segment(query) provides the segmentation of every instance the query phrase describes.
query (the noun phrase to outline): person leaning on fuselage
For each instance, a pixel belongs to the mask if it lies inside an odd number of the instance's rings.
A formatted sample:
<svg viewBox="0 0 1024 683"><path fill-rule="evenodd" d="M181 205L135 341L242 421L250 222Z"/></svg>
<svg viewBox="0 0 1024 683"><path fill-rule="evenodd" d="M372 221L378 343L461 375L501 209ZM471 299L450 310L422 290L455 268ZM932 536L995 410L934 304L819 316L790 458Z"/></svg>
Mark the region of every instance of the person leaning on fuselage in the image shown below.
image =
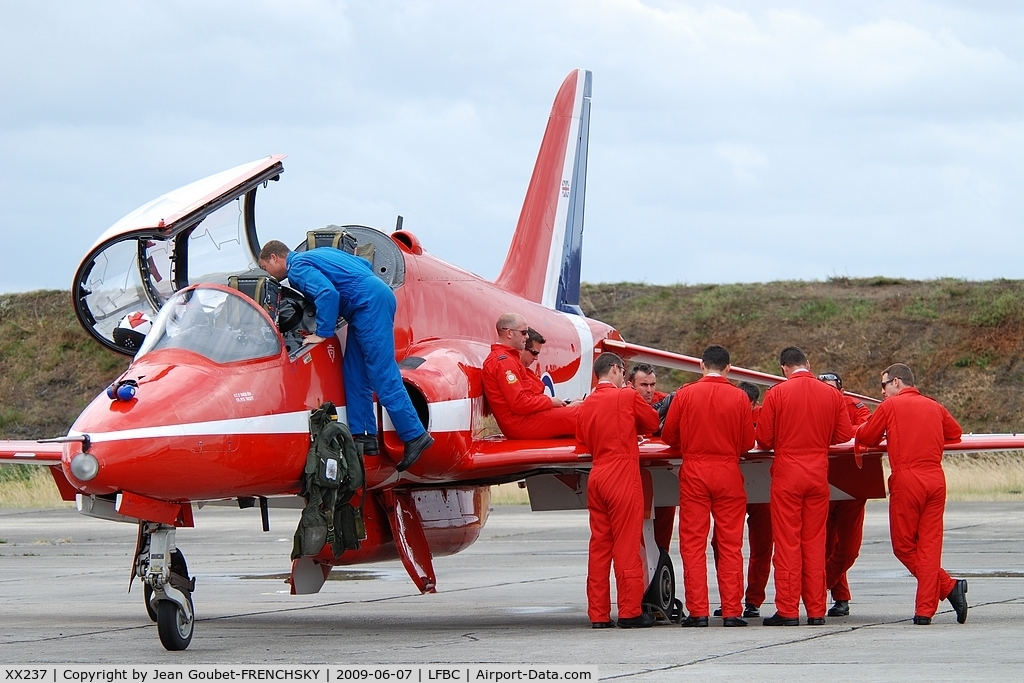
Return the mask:
<svg viewBox="0 0 1024 683"><path fill-rule="evenodd" d="M710 345L704 351L701 358L702 380L683 386L677 391L669 409L662 436L666 443L677 448L682 458L680 473L680 543L687 610L690 614L680 623L684 627L708 627L710 611L708 594L706 554L710 528L709 517L713 517L718 537L719 557L717 572L724 627L746 626L747 622L741 618L743 590L743 523L746 505L744 480L739 468L739 457L754 446L754 430L749 399L745 393L728 382L727 376L731 367L729 352L720 345Z"/></svg>
<svg viewBox="0 0 1024 683"><path fill-rule="evenodd" d="M640 557L644 506L644 498L639 465L638 435L652 432L658 424L657 412L636 392L622 388L625 374L623 362L615 353L603 353L593 362L598 384L580 407L576 431L577 440L592 456L592 465L587 484L587 503L591 529L587 582L588 614L593 628L608 628L614 625L610 618L610 568L614 565L617 590L618 626L624 628L649 627L655 623L655 616L642 611L641 603L645 588L644 573Z"/></svg>
<svg viewBox="0 0 1024 683"><path fill-rule="evenodd" d="M481 367L484 393L496 421L506 437L516 439L538 439L574 436L580 401L570 402L543 393L543 385L537 391L537 385L523 378L529 373L520 356L526 346L529 328L524 316L513 313L501 315L496 324L498 342L491 345L491 351Z"/></svg>
<svg viewBox="0 0 1024 683"><path fill-rule="evenodd" d="M434 441L421 422L406 391L395 356L394 321L397 304L394 294L388 285L374 274L367 261L338 249L323 247L300 253L292 251L280 241L271 240L261 249L259 266L277 280L288 279L292 286L314 301L316 308L316 333L305 338L307 344L319 343L334 335L339 313L348 323L346 347L342 363L348 425L355 439L364 445L364 454L377 454L377 422L373 404L373 392L377 394L380 404L387 410L399 436L405 443L403 458L396 466L397 471L407 470Z"/></svg>
<svg viewBox="0 0 1024 683"><path fill-rule="evenodd" d="M664 417L667 413L667 407L664 411L660 408L668 403L670 395L664 392L656 391L657 379L655 368L648 363L637 363L632 365L627 378L628 385L638 392L644 400L659 412L659 429L654 431L652 435L659 435L664 422ZM654 509L653 531L656 544L661 550L668 552L675 527L676 506L659 506ZM642 436L651 436L651 434L646 434Z"/></svg>
<svg viewBox="0 0 1024 683"><path fill-rule="evenodd" d="M842 396L811 374L807 356L798 347L787 347L780 353L780 365L787 380L774 386L766 393L756 428L757 440L763 449L774 449L775 454L771 468L770 496L774 547L775 596L776 614L763 620L765 626L799 626L799 604L802 597L807 614L807 625L824 625L826 608L825 565L825 530L830 494L828 479L828 446L848 441L854 434Z"/></svg>
<svg viewBox="0 0 1024 683"><path fill-rule="evenodd" d="M523 365L527 370L523 377L524 382L531 393L544 394L544 385L540 378L530 368L541 352L542 345L546 343L546 339L530 326L527 331L527 338L524 349L520 351L519 356Z"/></svg>
<svg viewBox="0 0 1024 683"><path fill-rule="evenodd" d="M947 599L954 609L958 624L966 623L968 610L966 595L968 588L966 579L953 579L941 566L944 509L946 490L942 461L943 445L959 442L962 434L960 426L946 408L933 399L923 396L915 387L914 374L905 364L893 364L881 374L881 383L884 400L867 422L858 429L856 440L857 448L878 446L884 436L891 472L889 479L889 510L891 543L895 555L917 580L914 625L930 625L941 597Z"/></svg>
<svg viewBox="0 0 1024 683"><path fill-rule="evenodd" d="M834 603L827 613L829 617L844 617L850 615L849 602L852 598L846 574L858 557L862 541L866 499L853 499L849 500L830 500L826 527L826 587L831 593ZM856 428L868 420L871 413L863 402L843 391L842 379L836 372L819 374L818 379L838 390L843 396L852 425Z"/></svg>
<svg viewBox="0 0 1024 683"><path fill-rule="evenodd" d="M747 565L746 586L744 597L744 619L760 617L760 608L766 597L766 587L770 575L773 543L772 538L770 503L747 503L746 507L749 554ZM738 383L737 387L745 392L750 402L755 428L760 408L756 405L760 394L758 386L750 382L743 381ZM719 556L716 525L712 533L712 545L716 568ZM721 609L716 609L713 616L721 616Z"/></svg>

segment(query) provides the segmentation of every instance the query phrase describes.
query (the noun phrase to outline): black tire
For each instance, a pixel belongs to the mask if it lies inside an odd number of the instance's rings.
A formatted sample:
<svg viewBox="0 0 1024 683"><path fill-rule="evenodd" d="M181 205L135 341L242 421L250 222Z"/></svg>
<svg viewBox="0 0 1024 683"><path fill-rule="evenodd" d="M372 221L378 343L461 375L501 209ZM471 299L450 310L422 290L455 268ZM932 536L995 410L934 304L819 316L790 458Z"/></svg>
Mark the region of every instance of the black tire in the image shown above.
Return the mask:
<svg viewBox="0 0 1024 683"><path fill-rule="evenodd" d="M168 651L178 651L185 650L191 642L194 629L194 619L187 621L183 610L174 602L170 600L161 600L158 604L158 617L157 622L159 637L162 644ZM188 605L192 607L191 597Z"/></svg>
<svg viewBox="0 0 1024 683"><path fill-rule="evenodd" d="M642 600L643 606L649 610L659 614L666 620L672 620L675 597L675 580L673 564L668 553L661 549L658 564L651 582Z"/></svg>
<svg viewBox="0 0 1024 683"><path fill-rule="evenodd" d="M150 619L155 623L158 619L157 611L153 607L151 601L153 590L149 585L144 583L144 603L146 611Z"/></svg>

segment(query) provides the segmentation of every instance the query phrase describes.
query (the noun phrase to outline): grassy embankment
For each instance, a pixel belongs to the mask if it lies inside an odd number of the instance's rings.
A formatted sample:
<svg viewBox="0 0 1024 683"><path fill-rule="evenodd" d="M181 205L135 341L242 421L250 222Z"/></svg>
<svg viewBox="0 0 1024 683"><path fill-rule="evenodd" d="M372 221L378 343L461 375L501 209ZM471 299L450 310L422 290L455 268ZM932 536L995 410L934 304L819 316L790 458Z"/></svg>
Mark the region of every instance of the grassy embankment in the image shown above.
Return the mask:
<svg viewBox="0 0 1024 683"><path fill-rule="evenodd" d="M907 362L915 371L920 389L945 404L968 432L1015 432L1024 428L1024 281L971 282L948 279L918 282L883 278L859 279L835 278L825 282L783 282L743 285L655 286L622 283L583 285L581 303L586 314L615 326L626 340L697 356L708 343L722 343L730 349L734 364L777 374L777 353L784 345L797 344L808 353L815 371L833 370L842 373L848 390L876 396L879 372L892 362ZM68 292L34 292L0 296L0 439L33 439L65 433L84 406L127 366L125 358L99 348L80 328L71 309ZM951 500L1024 500L1024 454L948 455L945 462ZM0 477L0 505L44 505L58 497L45 469L31 474L24 468L8 468ZM512 485L494 491L496 501L525 502L525 492ZM660 388L670 390L694 377L666 371L660 378Z"/></svg>

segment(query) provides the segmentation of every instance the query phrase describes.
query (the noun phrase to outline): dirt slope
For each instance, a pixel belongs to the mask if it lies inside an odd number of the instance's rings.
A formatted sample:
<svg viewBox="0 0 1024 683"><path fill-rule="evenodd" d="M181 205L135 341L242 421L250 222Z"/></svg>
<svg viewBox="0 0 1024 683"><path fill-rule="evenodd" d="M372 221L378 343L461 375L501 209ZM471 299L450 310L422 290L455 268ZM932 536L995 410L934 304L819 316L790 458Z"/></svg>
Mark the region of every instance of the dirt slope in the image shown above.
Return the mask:
<svg viewBox="0 0 1024 683"><path fill-rule="evenodd" d="M958 280L910 281L877 278L864 280L834 279L827 282L781 282L748 285L654 286L624 283L583 285L581 304L586 314L616 326L627 340L698 356L707 343L721 343L731 350L735 364L777 374L777 353L785 345L798 344L808 353L815 371L836 370L843 375L848 389L877 396L879 371L893 362L906 362L916 371L921 391L942 400L969 431L1011 432L1024 429L1024 281L967 282ZM68 291L42 291L0 296L0 438L38 438L65 433L83 407L128 365L125 358L99 348L80 327L71 309ZM693 377L663 373L661 387L672 388Z"/></svg>

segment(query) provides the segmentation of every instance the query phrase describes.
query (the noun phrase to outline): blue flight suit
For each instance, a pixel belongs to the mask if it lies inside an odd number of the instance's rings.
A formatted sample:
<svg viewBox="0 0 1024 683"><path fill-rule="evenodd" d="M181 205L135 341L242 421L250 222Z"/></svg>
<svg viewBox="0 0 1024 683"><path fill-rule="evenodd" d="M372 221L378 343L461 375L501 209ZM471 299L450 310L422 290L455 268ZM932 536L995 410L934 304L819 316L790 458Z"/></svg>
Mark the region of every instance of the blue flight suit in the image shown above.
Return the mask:
<svg viewBox="0 0 1024 683"><path fill-rule="evenodd" d="M377 434L377 424L371 398L375 390L382 406L387 410L400 438L407 442L423 434L425 430L405 389L395 357L394 336L395 297L389 286L376 276L366 260L331 247L322 247L306 252L290 252L287 258L287 277L292 286L314 300L316 308L317 335L328 339L334 335L339 313L348 321L348 330L343 366L349 428L353 434Z"/></svg>

